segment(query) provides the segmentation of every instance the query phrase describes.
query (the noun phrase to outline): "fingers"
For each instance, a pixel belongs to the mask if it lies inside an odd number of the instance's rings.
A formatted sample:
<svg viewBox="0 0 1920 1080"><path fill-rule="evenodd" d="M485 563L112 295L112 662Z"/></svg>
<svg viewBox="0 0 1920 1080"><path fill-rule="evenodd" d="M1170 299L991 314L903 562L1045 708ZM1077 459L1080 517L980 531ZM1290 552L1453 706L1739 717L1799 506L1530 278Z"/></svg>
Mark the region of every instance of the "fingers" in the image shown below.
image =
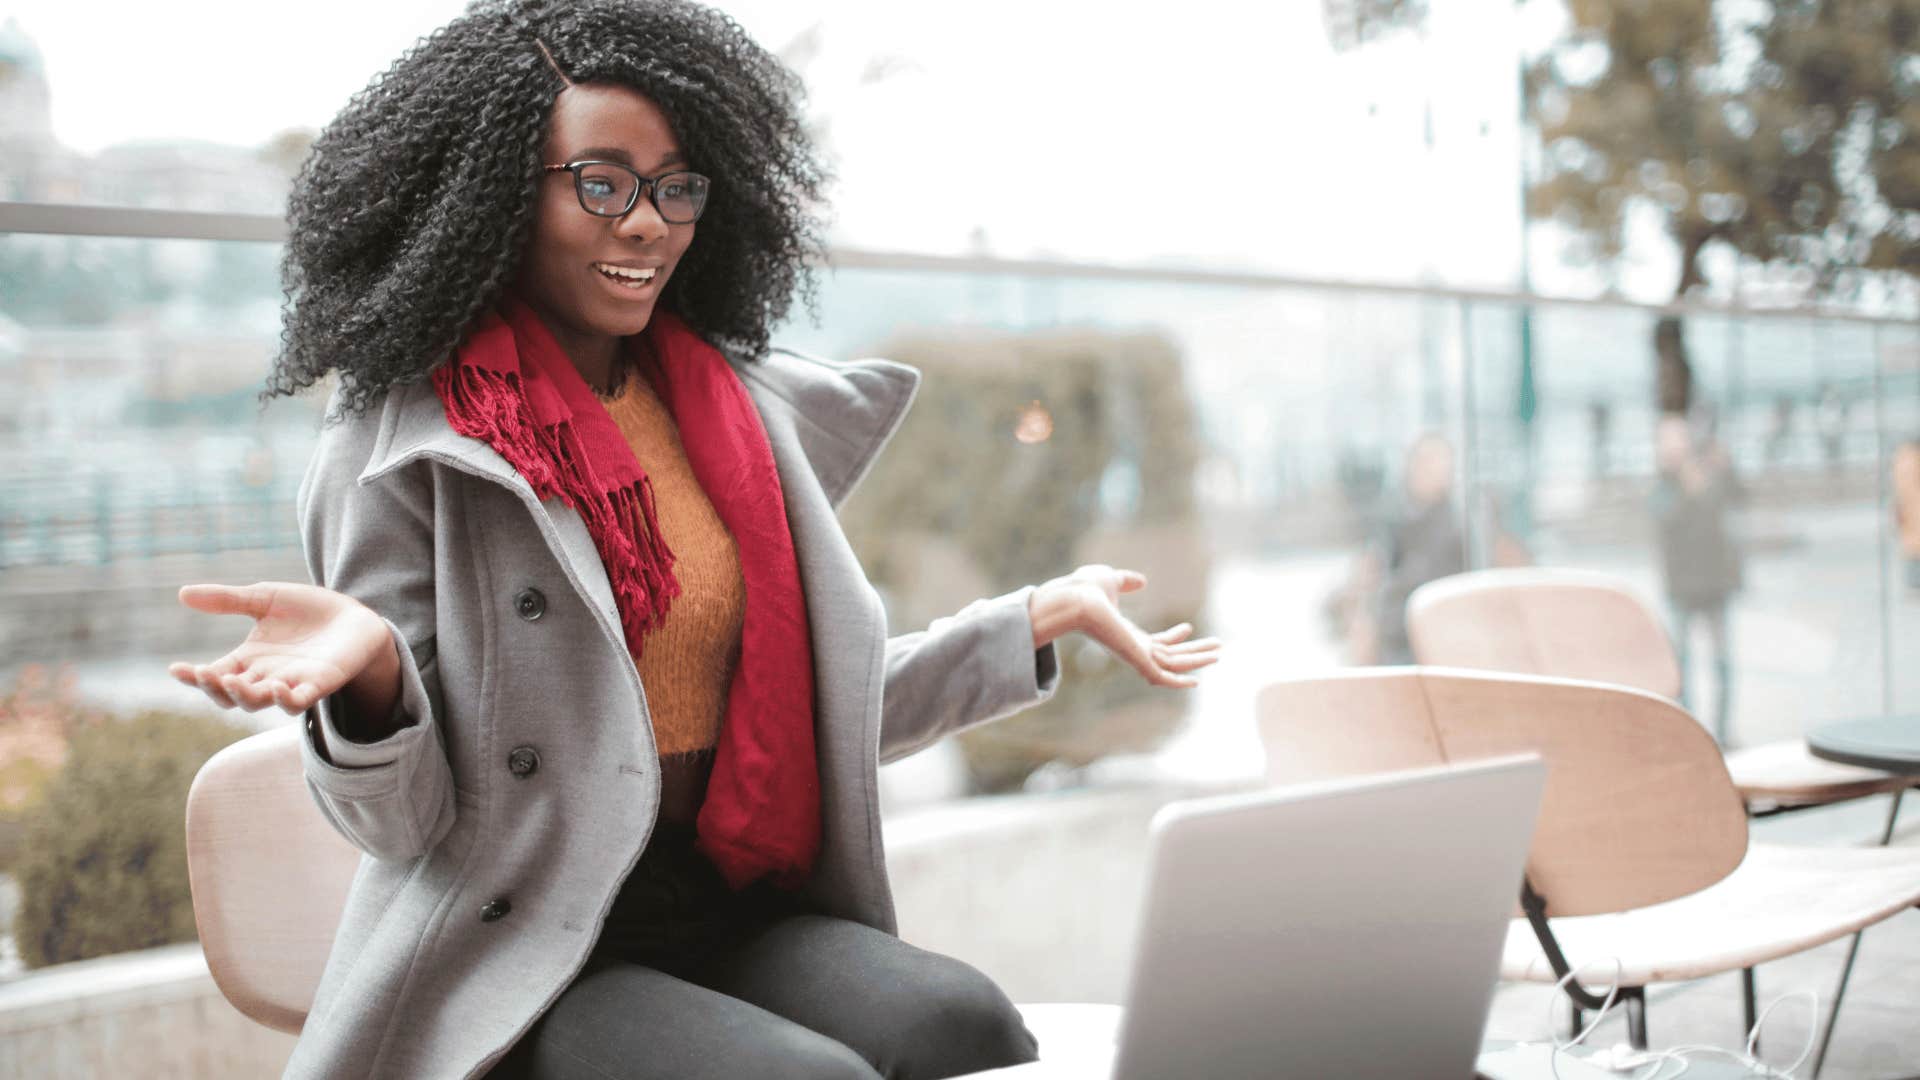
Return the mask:
<svg viewBox="0 0 1920 1080"><path fill-rule="evenodd" d="M1090 635L1131 666L1152 685L1186 689L1198 686L1198 680L1189 673L1214 664L1219 660L1220 641L1214 638L1180 641L1192 628L1184 624L1151 636L1121 619L1117 622L1100 624L1087 628Z"/></svg>
<svg viewBox="0 0 1920 1080"><path fill-rule="evenodd" d="M292 714L303 712L320 696L312 684L303 681L290 684L286 678L248 673L221 678L222 687L239 707L251 712L267 708L278 707Z"/></svg>
<svg viewBox="0 0 1920 1080"><path fill-rule="evenodd" d="M267 681L275 703L289 713L300 714L315 704L320 696L316 688L310 684L302 683L291 688L282 680L275 679Z"/></svg>
<svg viewBox="0 0 1920 1080"><path fill-rule="evenodd" d="M239 674L220 676L220 684L237 706L251 712L271 703L271 695L259 686L259 680L250 673L244 672Z"/></svg>
<svg viewBox="0 0 1920 1080"><path fill-rule="evenodd" d="M235 708L235 702L227 692L222 682L223 676L213 671L211 664L195 668L193 675L193 683L217 704L224 708Z"/></svg>
<svg viewBox="0 0 1920 1080"><path fill-rule="evenodd" d="M1153 655L1161 666L1172 670L1189 671L1212 664L1219 659L1220 642L1210 638L1176 645L1156 644L1153 649Z"/></svg>
<svg viewBox="0 0 1920 1080"><path fill-rule="evenodd" d="M1182 654L1212 652L1217 652L1222 643L1216 638L1207 638L1175 644L1163 644L1161 647L1171 654Z"/></svg>
<svg viewBox="0 0 1920 1080"><path fill-rule="evenodd" d="M1146 576L1140 572L1128 570L1117 571L1119 578L1119 591L1124 593L1136 591L1146 586L1147 582Z"/></svg>
<svg viewBox="0 0 1920 1080"><path fill-rule="evenodd" d="M243 614L257 619L264 618L271 605L273 589L261 582L248 586L232 586L216 584L198 584L183 586L179 591L179 598L182 603L196 610L214 614Z"/></svg>
<svg viewBox="0 0 1920 1080"><path fill-rule="evenodd" d="M247 668L235 657L230 655L210 664L199 665L183 662L171 663L168 668L169 675L184 685L199 689L221 708L239 708L251 712L276 706L294 714L306 711L321 695L319 686L296 670L272 670L273 666Z"/></svg>
<svg viewBox="0 0 1920 1080"><path fill-rule="evenodd" d="M184 662L175 662L169 665L169 673L178 680L190 686L198 686L201 675L209 674L215 677L239 673L245 665L236 652L231 652L217 660L207 664L195 664Z"/></svg>
<svg viewBox="0 0 1920 1080"><path fill-rule="evenodd" d="M1141 672L1152 685L1181 689L1190 689L1198 686L1198 679L1190 675L1179 674L1161 667Z"/></svg>
<svg viewBox="0 0 1920 1080"><path fill-rule="evenodd" d="M1156 656L1156 661L1162 670L1171 672L1182 673L1192 672L1216 663L1218 659L1217 654L1200 654L1198 655L1188 655Z"/></svg>
<svg viewBox="0 0 1920 1080"><path fill-rule="evenodd" d="M1187 673L1212 664L1218 658L1212 648L1194 650L1178 646L1171 647L1159 644L1143 633L1138 633L1130 645L1114 650L1152 685L1183 689L1189 689L1198 685L1198 679Z"/></svg>
<svg viewBox="0 0 1920 1080"><path fill-rule="evenodd" d="M1163 639L1172 631L1163 631L1161 635L1156 635L1150 650L1152 669L1142 668L1142 672L1151 684L1180 688L1191 688L1198 685L1198 679L1190 674L1218 662L1220 645L1218 639L1208 638L1190 642L1169 644ZM1190 632L1190 627L1171 628Z"/></svg>
<svg viewBox="0 0 1920 1080"><path fill-rule="evenodd" d="M222 688L238 707L250 712L273 707L280 707L291 713L300 713L318 697L311 685L303 682L291 687L284 678L262 675L250 671L220 677L219 681Z"/></svg>

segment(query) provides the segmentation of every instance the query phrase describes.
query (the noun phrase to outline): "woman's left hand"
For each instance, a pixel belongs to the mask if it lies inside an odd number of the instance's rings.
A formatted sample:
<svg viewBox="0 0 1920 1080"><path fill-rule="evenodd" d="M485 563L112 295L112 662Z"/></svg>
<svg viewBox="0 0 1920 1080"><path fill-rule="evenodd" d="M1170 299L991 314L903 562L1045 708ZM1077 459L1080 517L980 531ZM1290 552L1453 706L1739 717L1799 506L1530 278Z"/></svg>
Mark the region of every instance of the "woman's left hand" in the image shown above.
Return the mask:
<svg viewBox="0 0 1920 1080"><path fill-rule="evenodd" d="M1084 632L1134 668L1152 685L1189 689L1199 681L1189 673L1217 662L1220 643L1212 637L1188 642L1193 627L1184 623L1150 634L1119 611L1118 595L1144 588L1147 578L1138 572L1093 563L1037 586L1029 601L1036 649L1069 632Z"/></svg>

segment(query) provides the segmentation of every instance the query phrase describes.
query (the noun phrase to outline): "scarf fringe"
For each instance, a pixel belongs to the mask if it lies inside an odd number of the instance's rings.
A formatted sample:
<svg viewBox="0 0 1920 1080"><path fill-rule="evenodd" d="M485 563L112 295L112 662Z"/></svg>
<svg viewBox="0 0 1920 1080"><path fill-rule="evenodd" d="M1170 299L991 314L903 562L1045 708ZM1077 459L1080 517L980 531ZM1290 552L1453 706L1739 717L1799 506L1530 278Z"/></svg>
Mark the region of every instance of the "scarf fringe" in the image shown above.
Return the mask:
<svg viewBox="0 0 1920 1080"><path fill-rule="evenodd" d="M637 659L641 654L644 636L659 627L682 589L672 571L676 559L660 532L651 480L643 476L637 483L603 493L570 424L563 422L543 427L534 421L517 373L490 370L457 362L437 368L432 375L438 394L454 407L447 408L449 423L457 433L490 442L543 498L556 497L582 514L595 541L615 595L628 648Z"/></svg>

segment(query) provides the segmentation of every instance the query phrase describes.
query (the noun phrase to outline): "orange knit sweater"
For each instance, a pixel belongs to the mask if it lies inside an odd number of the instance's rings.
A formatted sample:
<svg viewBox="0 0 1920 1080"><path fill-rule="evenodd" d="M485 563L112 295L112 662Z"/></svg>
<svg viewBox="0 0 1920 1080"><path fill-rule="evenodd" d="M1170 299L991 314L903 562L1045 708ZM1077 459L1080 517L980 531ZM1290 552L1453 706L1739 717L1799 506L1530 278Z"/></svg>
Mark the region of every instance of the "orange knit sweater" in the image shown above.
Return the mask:
<svg viewBox="0 0 1920 1080"><path fill-rule="evenodd" d="M692 825L700 808L725 712L733 670L739 656L746 599L737 546L691 469L674 419L643 376L635 372L615 400L603 402L651 481L660 529L675 558L673 573L681 588L660 628L648 635L637 664L663 766L661 821Z"/></svg>

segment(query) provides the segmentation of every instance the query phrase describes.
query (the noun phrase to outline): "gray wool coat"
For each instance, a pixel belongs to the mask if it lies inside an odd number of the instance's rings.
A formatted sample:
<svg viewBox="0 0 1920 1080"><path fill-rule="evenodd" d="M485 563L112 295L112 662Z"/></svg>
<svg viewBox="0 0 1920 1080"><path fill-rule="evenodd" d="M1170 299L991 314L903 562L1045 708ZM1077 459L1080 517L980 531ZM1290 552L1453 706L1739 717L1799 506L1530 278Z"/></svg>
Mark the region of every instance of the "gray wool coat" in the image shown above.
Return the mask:
<svg viewBox="0 0 1920 1080"><path fill-rule="evenodd" d="M364 852L310 1014L285 1073L293 1078L467 1078L486 1072L554 1001L585 962L617 890L647 845L659 805L660 771L643 688L625 646L609 581L581 516L557 500L543 501L491 446L453 432L430 384L399 387L363 416L325 429L297 498L306 556L314 582L360 599L387 621L403 665L396 733L376 743L350 743L339 735L339 695L308 710L302 756L309 790L331 825ZM1059 675L1052 647L1033 649L1027 589L976 603L920 632L888 638L882 606L841 531L835 512L897 427L918 388L915 370L882 360L835 364L777 351L760 363L735 363L770 436L796 549L813 646L823 843L805 895L818 911L897 933L881 838L875 768L964 727L1012 713L1051 696Z"/></svg>

